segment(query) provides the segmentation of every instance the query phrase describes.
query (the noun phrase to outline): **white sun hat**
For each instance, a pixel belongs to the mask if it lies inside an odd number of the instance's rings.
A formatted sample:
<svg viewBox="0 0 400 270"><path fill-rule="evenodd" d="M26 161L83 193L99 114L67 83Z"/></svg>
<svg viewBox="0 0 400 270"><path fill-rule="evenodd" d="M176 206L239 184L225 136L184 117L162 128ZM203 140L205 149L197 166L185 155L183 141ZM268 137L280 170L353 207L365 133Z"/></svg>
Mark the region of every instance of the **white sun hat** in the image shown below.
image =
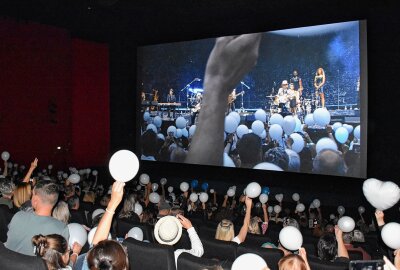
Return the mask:
<svg viewBox="0 0 400 270"><path fill-rule="evenodd" d="M162 218L156 223L154 230L154 234L157 241L161 244L169 245L173 245L177 243L180 239L182 234L182 226L180 222L176 217L172 216L166 216Z"/></svg>

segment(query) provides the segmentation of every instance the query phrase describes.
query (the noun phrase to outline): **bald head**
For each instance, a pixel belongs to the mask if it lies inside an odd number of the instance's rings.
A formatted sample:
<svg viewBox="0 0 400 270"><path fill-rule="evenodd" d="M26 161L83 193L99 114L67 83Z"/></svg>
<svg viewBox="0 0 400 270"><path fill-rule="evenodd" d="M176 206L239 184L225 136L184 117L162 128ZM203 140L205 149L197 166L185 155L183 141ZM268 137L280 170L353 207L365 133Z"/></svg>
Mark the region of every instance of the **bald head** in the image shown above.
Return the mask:
<svg viewBox="0 0 400 270"><path fill-rule="evenodd" d="M345 166L343 158L340 153L340 152L327 149L318 153L314 160L313 167L313 172L317 173L333 175L344 175L345 173Z"/></svg>

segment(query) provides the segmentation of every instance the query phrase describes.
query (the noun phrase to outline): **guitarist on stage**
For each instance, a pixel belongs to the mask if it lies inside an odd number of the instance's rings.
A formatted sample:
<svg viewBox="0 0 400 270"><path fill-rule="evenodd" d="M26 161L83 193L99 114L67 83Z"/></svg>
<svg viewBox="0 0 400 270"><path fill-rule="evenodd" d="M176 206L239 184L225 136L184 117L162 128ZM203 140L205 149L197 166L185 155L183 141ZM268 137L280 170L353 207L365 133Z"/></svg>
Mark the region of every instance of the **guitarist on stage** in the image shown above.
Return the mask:
<svg viewBox="0 0 400 270"><path fill-rule="evenodd" d="M196 123L195 122L196 118L200 111L201 107L202 99L203 97L201 93L197 93L194 101L191 105L192 109L191 108L192 114L191 119L192 125Z"/></svg>
<svg viewBox="0 0 400 270"><path fill-rule="evenodd" d="M233 89L231 93L229 94L228 99L228 103L227 114L228 114L233 111L235 111L235 101L238 96L243 95L244 95L244 91L241 92L237 94L236 91L236 89Z"/></svg>

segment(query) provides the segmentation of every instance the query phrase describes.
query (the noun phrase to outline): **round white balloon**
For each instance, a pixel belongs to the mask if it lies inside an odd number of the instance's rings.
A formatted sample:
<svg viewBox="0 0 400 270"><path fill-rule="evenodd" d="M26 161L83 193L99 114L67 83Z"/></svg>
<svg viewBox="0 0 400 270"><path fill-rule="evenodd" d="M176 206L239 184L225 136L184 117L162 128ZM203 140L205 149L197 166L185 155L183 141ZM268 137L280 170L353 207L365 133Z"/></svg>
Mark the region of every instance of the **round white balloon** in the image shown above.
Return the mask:
<svg viewBox="0 0 400 270"><path fill-rule="evenodd" d="M143 210L143 208L141 204L139 203L135 203L134 210L135 213L139 216L142 214Z"/></svg>
<svg viewBox="0 0 400 270"><path fill-rule="evenodd" d="M140 184L145 185L147 185L149 183L150 179L149 175L148 175L144 173L140 175L139 180Z"/></svg>
<svg viewBox="0 0 400 270"><path fill-rule="evenodd" d="M245 125L239 125L237 129L236 128L236 133L239 139L241 139L243 136L244 135L249 133L249 130L247 126Z"/></svg>
<svg viewBox="0 0 400 270"><path fill-rule="evenodd" d="M354 130L354 137L356 137L359 141L360 139L360 133L361 135L360 125L358 125Z"/></svg>
<svg viewBox="0 0 400 270"><path fill-rule="evenodd" d="M296 121L294 117L290 115L289 116L285 116L284 119L282 129L283 127L284 132L288 135L292 134L295 130L296 126Z"/></svg>
<svg viewBox="0 0 400 270"><path fill-rule="evenodd" d="M240 113L238 113L234 111L234 112L229 113L229 116L232 116L236 121L239 126L241 119L241 118L239 114Z"/></svg>
<svg viewBox="0 0 400 270"><path fill-rule="evenodd" d="M155 204L159 203L160 199L160 195L157 193L155 192L153 192L149 194L149 198L150 202L154 203Z"/></svg>
<svg viewBox="0 0 400 270"><path fill-rule="evenodd" d="M175 122L176 123L176 127L179 129L182 129L186 127L186 123L187 123L185 118L181 116L177 118Z"/></svg>
<svg viewBox="0 0 400 270"><path fill-rule="evenodd" d="M134 228L130 229L127 235L128 238L133 238L139 241L143 241L143 232L141 228L137 227L132 227Z"/></svg>
<svg viewBox="0 0 400 270"><path fill-rule="evenodd" d="M172 186L169 186L167 190L168 190L169 193L172 193L174 189Z"/></svg>
<svg viewBox="0 0 400 270"><path fill-rule="evenodd" d="M315 208L319 208L321 204L319 199L314 199L312 203Z"/></svg>
<svg viewBox="0 0 400 270"><path fill-rule="evenodd" d="M193 136L195 132L196 128L196 125L192 125L191 127L190 125L189 132L189 136Z"/></svg>
<svg viewBox="0 0 400 270"><path fill-rule="evenodd" d="M335 131L339 128L342 127L342 123L339 122L335 122L332 126L333 131Z"/></svg>
<svg viewBox="0 0 400 270"><path fill-rule="evenodd" d="M256 120L258 120L264 123L265 123L267 119L267 115L265 111L262 109L258 109L255 113L254 115Z"/></svg>
<svg viewBox="0 0 400 270"><path fill-rule="evenodd" d="M345 208L342 206L338 206L337 210L340 215L343 215L345 212Z"/></svg>
<svg viewBox="0 0 400 270"><path fill-rule="evenodd" d="M292 150L296 152L297 153L301 152L303 150L305 143L303 138L300 134L296 133L293 133L289 136L293 139Z"/></svg>
<svg viewBox="0 0 400 270"><path fill-rule="evenodd" d="M365 208L363 206L359 206L358 208L358 212L361 214L363 214L365 212Z"/></svg>
<svg viewBox="0 0 400 270"><path fill-rule="evenodd" d="M313 114L314 121L317 125L322 126L324 127L330 123L331 116L330 115L329 111L325 108L319 108L315 110Z"/></svg>
<svg viewBox="0 0 400 270"><path fill-rule="evenodd" d="M282 211L280 210L282 210L280 205L275 205L274 208L274 212L278 214Z"/></svg>
<svg viewBox="0 0 400 270"><path fill-rule="evenodd" d="M68 178L69 182L73 183L71 184L76 184L80 182L80 176L77 174L71 174Z"/></svg>
<svg viewBox="0 0 400 270"><path fill-rule="evenodd" d="M277 124L273 124L272 126L271 124L271 128L270 126L269 132L271 139L276 140L280 140L282 138L283 130L281 126Z"/></svg>
<svg viewBox="0 0 400 270"><path fill-rule="evenodd" d="M346 233L349 232L353 231L355 227L355 223L354 219L348 216L342 216L338 221L338 226L342 231Z"/></svg>
<svg viewBox="0 0 400 270"><path fill-rule="evenodd" d="M293 251L300 249L303 243L303 238L301 233L296 227L292 226L286 226L280 231L279 236L279 241L280 243L285 249Z"/></svg>
<svg viewBox="0 0 400 270"><path fill-rule="evenodd" d="M383 242L390 248L395 250L400 249L400 225L399 223L391 222L392 223L388 223L382 228L381 235Z"/></svg>
<svg viewBox="0 0 400 270"><path fill-rule="evenodd" d="M153 124L148 124L146 130L151 130L155 133L157 134L157 127Z"/></svg>
<svg viewBox="0 0 400 270"><path fill-rule="evenodd" d="M70 223L69 225L68 223L69 234L69 238L68 242L70 247L72 248L74 243L76 242L80 244L82 246L84 246L87 240L87 236L88 236L87 232L82 225L81 225L77 223Z"/></svg>
<svg viewBox="0 0 400 270"><path fill-rule="evenodd" d="M223 156L223 166L226 167L236 167L233 161L230 156L226 153L224 153Z"/></svg>
<svg viewBox="0 0 400 270"><path fill-rule="evenodd" d="M269 120L271 126L272 125L277 124L282 127L284 118L283 117L283 116L277 113L271 116Z"/></svg>
<svg viewBox="0 0 400 270"><path fill-rule="evenodd" d="M252 182L248 184L245 190L246 191L246 195L250 198L254 198L258 197L261 193L261 186L256 182Z"/></svg>
<svg viewBox="0 0 400 270"><path fill-rule="evenodd" d="M233 197L235 194L235 190L231 188L229 188L227 192L228 197Z"/></svg>
<svg viewBox="0 0 400 270"><path fill-rule="evenodd" d="M264 130L264 126L263 122L259 120L255 120L252 124L251 128L253 131L253 133L259 136L261 136L261 135Z"/></svg>
<svg viewBox="0 0 400 270"><path fill-rule="evenodd" d="M198 195L197 194L193 192L192 194L191 192L189 199L191 200L189 201L196 202L198 199Z"/></svg>
<svg viewBox="0 0 400 270"><path fill-rule="evenodd" d="M226 133L230 134L235 132L238 126L237 120L233 117L233 116L229 115L225 117L225 120L224 129Z"/></svg>
<svg viewBox="0 0 400 270"><path fill-rule="evenodd" d="M305 210L305 205L301 203L300 203L296 205L296 211L301 213L302 212Z"/></svg>
<svg viewBox="0 0 400 270"><path fill-rule="evenodd" d="M1 157L3 160L4 161L5 161L9 160L10 156L9 152L5 151L3 153L2 151Z"/></svg>
<svg viewBox="0 0 400 270"><path fill-rule="evenodd" d="M298 200L299 202L300 197L301 196L297 193L295 193L292 195L292 199L297 202Z"/></svg>
<svg viewBox="0 0 400 270"><path fill-rule="evenodd" d="M346 142L349 136L348 130L344 127L340 127L338 128L337 128L334 134L337 141L342 144Z"/></svg>
<svg viewBox="0 0 400 270"><path fill-rule="evenodd" d="M135 177L139 169L139 161L136 155L132 152L128 150L121 150L114 153L109 162L109 168L111 175L115 180L125 182L129 181Z"/></svg>
<svg viewBox="0 0 400 270"><path fill-rule="evenodd" d="M145 113L144 111L143 117L144 121L148 121L151 117L150 118L150 113L146 111Z"/></svg>
<svg viewBox="0 0 400 270"><path fill-rule="evenodd" d="M304 120L305 124L307 124L309 127L314 126L315 122L314 121L313 114L307 114Z"/></svg>
<svg viewBox="0 0 400 270"><path fill-rule="evenodd" d="M266 194L261 194L259 197L259 201L263 204L265 204L268 200L268 195Z"/></svg>
<svg viewBox="0 0 400 270"><path fill-rule="evenodd" d="M171 135L170 134L174 137L176 137L177 130L175 126L169 126L167 130L167 135Z"/></svg>
<svg viewBox="0 0 400 270"><path fill-rule="evenodd" d="M153 124L158 128L160 128L162 124L162 118L159 116L155 116L153 120Z"/></svg>
<svg viewBox="0 0 400 270"><path fill-rule="evenodd" d="M199 197L199 200L203 203L207 202L209 198L208 194L204 192L202 192Z"/></svg>
<svg viewBox="0 0 400 270"><path fill-rule="evenodd" d="M249 269L256 270L262 270L266 268L267 264L264 259L260 256L252 253L245 253L236 258L232 265L231 270L245 270Z"/></svg>
<svg viewBox="0 0 400 270"><path fill-rule="evenodd" d="M183 193L184 192L188 191L189 187L189 184L186 182L182 182L180 185L180 189Z"/></svg>

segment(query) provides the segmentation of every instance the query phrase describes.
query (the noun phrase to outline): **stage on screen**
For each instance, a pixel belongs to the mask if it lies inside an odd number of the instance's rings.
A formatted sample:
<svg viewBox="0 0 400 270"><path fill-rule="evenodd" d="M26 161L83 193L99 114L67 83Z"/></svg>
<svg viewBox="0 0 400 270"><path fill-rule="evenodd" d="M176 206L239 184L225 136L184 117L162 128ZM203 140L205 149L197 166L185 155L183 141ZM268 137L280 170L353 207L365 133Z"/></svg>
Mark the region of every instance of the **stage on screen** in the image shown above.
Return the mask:
<svg viewBox="0 0 400 270"><path fill-rule="evenodd" d="M288 29L263 33L257 64L230 92L229 97L219 105L225 109L224 145L225 149L223 166L230 167L275 170L345 176L361 178L366 177L367 84L366 63L366 21L352 21L347 22ZM136 90L141 98L140 106L141 122L138 126L142 135L140 140L142 160L146 160L184 163L195 133L202 110L204 92L203 81L207 60L214 45L215 38L191 41L145 46L138 48L138 84Z"/></svg>

